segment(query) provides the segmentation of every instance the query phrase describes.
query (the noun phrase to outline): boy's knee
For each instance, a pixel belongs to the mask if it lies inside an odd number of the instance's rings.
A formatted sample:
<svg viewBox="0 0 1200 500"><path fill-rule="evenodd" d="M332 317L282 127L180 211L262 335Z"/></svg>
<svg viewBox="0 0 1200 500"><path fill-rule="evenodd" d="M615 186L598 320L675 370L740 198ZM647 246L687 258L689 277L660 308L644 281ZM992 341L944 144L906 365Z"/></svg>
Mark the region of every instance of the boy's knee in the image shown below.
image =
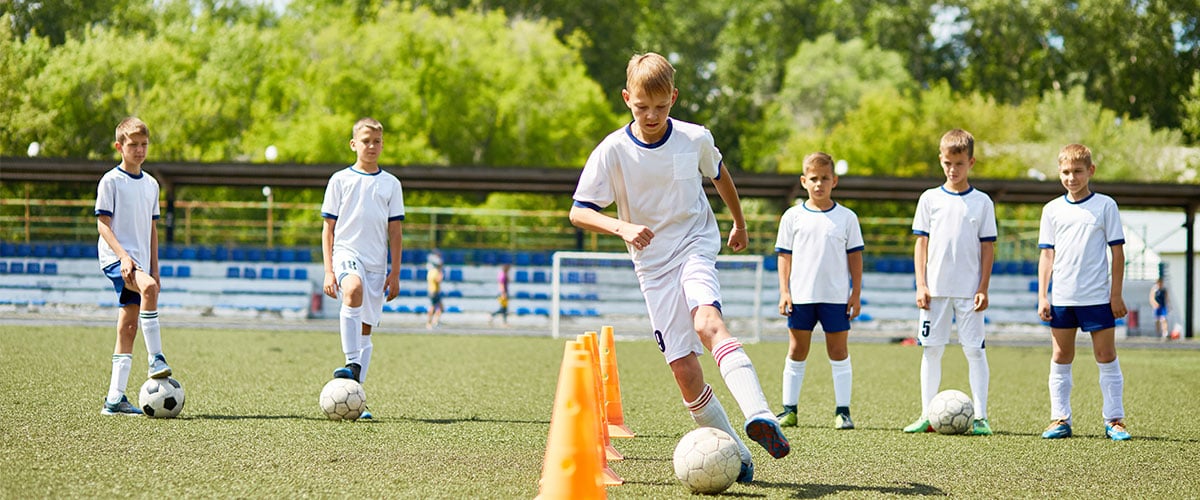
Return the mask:
<svg viewBox="0 0 1200 500"><path fill-rule="evenodd" d="M142 287L141 294L142 296L150 298L157 298L159 294L160 288L159 284L155 281L151 281Z"/></svg>

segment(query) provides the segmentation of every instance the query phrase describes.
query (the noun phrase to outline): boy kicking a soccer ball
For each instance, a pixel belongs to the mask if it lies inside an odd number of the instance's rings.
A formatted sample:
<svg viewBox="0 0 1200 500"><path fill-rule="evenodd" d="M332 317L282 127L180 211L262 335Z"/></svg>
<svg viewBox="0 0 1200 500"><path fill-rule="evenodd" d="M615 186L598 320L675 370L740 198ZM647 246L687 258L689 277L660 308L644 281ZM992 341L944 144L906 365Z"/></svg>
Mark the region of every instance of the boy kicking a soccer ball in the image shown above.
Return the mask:
<svg viewBox="0 0 1200 500"><path fill-rule="evenodd" d="M633 122L607 136L591 154L581 174L569 218L575 226L595 232L619 236L626 242L647 306L655 338L670 367L688 409L697 425L721 429L738 440L742 463L738 482L750 482L754 476L751 457L704 377L698 355L710 349L726 383L744 413L746 434L778 459L788 454L790 447L766 401L750 358L727 329L720 310L721 299L715 263L721 244L719 228L702 186L702 177L709 177L735 220L727 243L736 252L747 246L747 236L738 194L710 132L702 126L673 119L668 115L679 94L673 83L674 67L661 55L650 53L633 56L627 67L627 83L622 95L633 116ZM617 219L601 212L602 208L614 203L619 207Z"/></svg>
<svg viewBox="0 0 1200 500"><path fill-rule="evenodd" d="M380 324L385 294L388 301L398 296L402 249L402 223L405 213L401 183L396 177L380 168L378 163L383 147L383 126L372 118L362 118L353 126L350 147L356 154L356 163L333 174L328 182L321 210L324 221L322 237L324 271L323 292L332 298L341 298L339 317L342 350L345 356L345 366L334 370L333 377L365 382L373 351L372 328ZM365 409L360 418L371 419L372 415ZM387 264L390 250L390 270Z"/></svg>
<svg viewBox="0 0 1200 500"><path fill-rule="evenodd" d="M1049 440L1072 436L1072 413L1070 403L1072 387L1072 365L1075 354L1076 331L1080 329L1091 334L1094 356L1099 368L1099 381L1103 402L1102 411L1106 436L1116 442L1131 439L1124 425L1123 387L1124 379L1117 357L1115 341L1115 319L1128 313L1122 296L1124 267L1124 237L1117 204L1111 197L1090 191L1089 182L1095 171L1091 151L1081 144L1071 144L1061 149L1058 159L1060 181L1068 193L1044 205L1039 228L1038 312L1041 319L1050 323L1052 338L1052 356L1048 381L1052 422L1041 436ZM1111 250L1111 269L1108 255Z"/></svg>
<svg viewBox="0 0 1200 500"><path fill-rule="evenodd" d="M988 308L988 295L997 229L993 203L989 196L970 185L969 174L975 163L973 136L965 130L955 129L944 134L939 144L939 160L947 180L943 185L925 191L920 197L912 226L916 239L914 247L914 265L920 326L918 342L924 348L920 368L922 416L902 430L909 433L933 432L928 415L929 403L939 391L942 358L953 325L957 325L958 338L967 361L973 403L974 419L969 433L975 435L992 435L986 411L990 372L985 350L984 310Z"/></svg>
<svg viewBox="0 0 1200 500"><path fill-rule="evenodd" d="M159 186L156 179L141 169L149 148L149 128L138 117L125 118L116 128L114 145L122 158L121 164L108 171L98 183L95 211L97 218L99 263L106 277L110 279L118 296L117 340L112 359L112 370L109 389L101 413L105 415L141 415L142 411L131 404L125 394L132 363L133 343L140 325L147 350L150 378L167 378L172 373L163 356L157 302L161 284L158 263L158 236L155 222L159 217Z"/></svg>

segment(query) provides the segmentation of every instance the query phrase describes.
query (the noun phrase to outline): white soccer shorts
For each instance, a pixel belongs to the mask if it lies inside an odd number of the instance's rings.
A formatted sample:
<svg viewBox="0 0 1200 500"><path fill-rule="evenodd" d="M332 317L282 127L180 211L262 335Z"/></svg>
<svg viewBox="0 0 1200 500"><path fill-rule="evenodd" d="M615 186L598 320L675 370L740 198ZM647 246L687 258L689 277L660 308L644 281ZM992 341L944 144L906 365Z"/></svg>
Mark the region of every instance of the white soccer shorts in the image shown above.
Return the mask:
<svg viewBox="0 0 1200 500"><path fill-rule="evenodd" d="M638 278L646 303L656 342L668 363L693 353L704 354L704 348L695 330L692 311L702 305L719 305L721 300L720 289L715 262L712 258L701 256L691 256L677 268L653 278Z"/></svg>
<svg viewBox="0 0 1200 500"><path fill-rule="evenodd" d="M936 346L949 344L951 328L957 323L957 333L960 344L967 346L984 347L984 312L974 310L973 299L966 298L932 297L929 303L929 309L920 309L919 320L918 343L923 346Z"/></svg>
<svg viewBox="0 0 1200 500"><path fill-rule="evenodd" d="M334 252L333 257L333 269L340 288L345 277L351 275L358 277L363 283L363 299L361 313L361 322L376 327L380 324L385 297L384 288L386 284L386 274L365 271L362 264L355 255L345 252Z"/></svg>

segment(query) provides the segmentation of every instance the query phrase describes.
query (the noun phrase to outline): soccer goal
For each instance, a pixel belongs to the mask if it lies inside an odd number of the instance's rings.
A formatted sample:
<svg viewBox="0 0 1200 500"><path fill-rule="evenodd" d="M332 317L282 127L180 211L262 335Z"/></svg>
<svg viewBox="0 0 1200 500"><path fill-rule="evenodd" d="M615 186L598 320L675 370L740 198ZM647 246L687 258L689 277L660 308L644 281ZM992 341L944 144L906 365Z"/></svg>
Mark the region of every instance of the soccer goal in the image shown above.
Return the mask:
<svg viewBox="0 0 1200 500"><path fill-rule="evenodd" d="M613 326L618 336L629 337L650 336L650 323L644 300L629 255L625 253L583 252L556 252L553 256L550 320L553 338L558 338L590 331L598 331L602 325ZM759 256L721 256L717 257L718 278L721 284L722 310L727 326L732 334L745 342L761 341L763 318L763 258Z"/></svg>

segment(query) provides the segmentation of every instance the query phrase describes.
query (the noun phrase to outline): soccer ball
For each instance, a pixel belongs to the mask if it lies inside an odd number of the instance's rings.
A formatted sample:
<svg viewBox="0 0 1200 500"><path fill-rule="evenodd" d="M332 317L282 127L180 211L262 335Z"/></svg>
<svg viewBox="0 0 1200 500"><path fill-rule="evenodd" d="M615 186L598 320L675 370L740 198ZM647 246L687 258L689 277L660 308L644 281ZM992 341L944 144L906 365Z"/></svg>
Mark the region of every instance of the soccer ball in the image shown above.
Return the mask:
<svg viewBox="0 0 1200 500"><path fill-rule="evenodd" d="M139 392L139 405L146 416L156 418L172 418L176 416L182 411L185 400L185 392L181 385L175 378L150 378L142 386Z"/></svg>
<svg viewBox="0 0 1200 500"><path fill-rule="evenodd" d="M352 379L334 378L323 387L319 399L319 405L330 420L357 420L365 409L365 393L361 385Z"/></svg>
<svg viewBox="0 0 1200 500"><path fill-rule="evenodd" d="M928 418L933 429L942 434L962 434L970 428L974 416L973 401L964 393L957 390L948 390L938 393L930 402L928 408Z"/></svg>
<svg viewBox="0 0 1200 500"><path fill-rule="evenodd" d="M692 493L713 494L723 492L735 481L740 473L741 463L739 447L736 441L724 431L709 427L700 427L683 436L674 450L673 461L676 476Z"/></svg>

